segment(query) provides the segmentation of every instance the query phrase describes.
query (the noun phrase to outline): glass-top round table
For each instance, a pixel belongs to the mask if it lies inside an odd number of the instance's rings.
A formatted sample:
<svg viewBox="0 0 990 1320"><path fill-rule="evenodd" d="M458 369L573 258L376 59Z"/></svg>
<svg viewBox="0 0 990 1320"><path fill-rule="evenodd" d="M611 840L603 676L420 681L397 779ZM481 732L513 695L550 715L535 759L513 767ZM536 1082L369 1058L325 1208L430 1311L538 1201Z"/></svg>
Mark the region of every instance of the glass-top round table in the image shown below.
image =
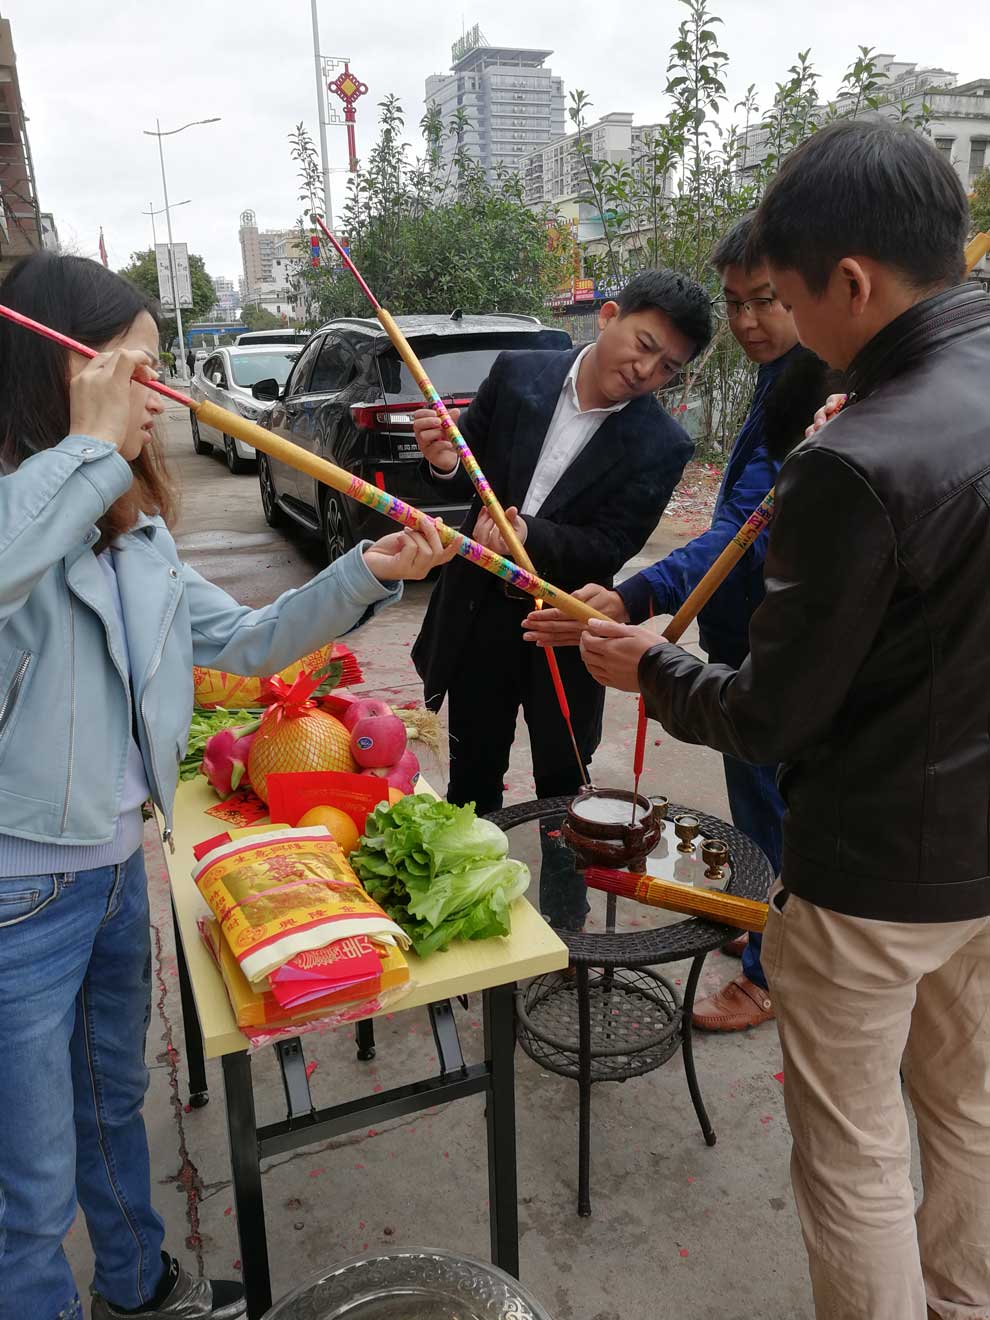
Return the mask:
<svg viewBox="0 0 990 1320"><path fill-rule="evenodd" d="M510 855L528 863L535 880L529 896L567 945L571 962L567 972L536 977L517 993L518 1039L523 1050L543 1069L576 1079L580 1087L578 1214L590 1215L590 1089L593 1082L626 1080L658 1068L681 1049L691 1098L707 1145L715 1145L716 1137L702 1098L693 1059L691 1018L697 986L706 956L739 932L704 918L690 918L592 889L585 883L580 861L561 831L571 797L538 799L507 807L488 817L509 835ZM687 885L714 887L744 898L766 900L773 877L768 859L751 839L728 823L690 807L669 803L659 841L646 860L645 873ZM707 879L701 849L702 839L720 839L728 845L729 858L720 880ZM663 964L692 959L682 999L672 982L653 969ZM681 851L673 820L686 813L698 819L698 830L690 852Z"/></svg>

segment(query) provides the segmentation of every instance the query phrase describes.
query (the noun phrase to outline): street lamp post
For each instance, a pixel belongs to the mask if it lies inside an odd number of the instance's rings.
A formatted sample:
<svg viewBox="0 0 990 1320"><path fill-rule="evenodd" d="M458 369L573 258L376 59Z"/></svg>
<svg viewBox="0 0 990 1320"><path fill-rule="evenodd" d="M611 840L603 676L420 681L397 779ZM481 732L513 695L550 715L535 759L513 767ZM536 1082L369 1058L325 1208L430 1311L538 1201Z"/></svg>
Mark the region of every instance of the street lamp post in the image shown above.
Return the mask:
<svg viewBox="0 0 990 1320"><path fill-rule="evenodd" d="M168 248L170 279L177 324L177 331L179 342L180 378L184 384L188 384L189 378L183 347L184 339L174 254L169 202L168 198L162 139L183 131L188 127L220 121L220 117L212 117L198 121L192 121L176 129L163 132L160 128L160 121L156 118L156 131L143 130L144 134L157 137L159 148L164 200L168 237Z"/></svg>
<svg viewBox="0 0 990 1320"><path fill-rule="evenodd" d="M155 211L152 201L149 205L149 211L140 214L150 216L153 234L153 248L157 250L157 243L155 223L154 224L155 216L165 214L165 209L161 208ZM191 199L185 199L184 201L172 204L171 209L175 209L179 206L190 203Z"/></svg>
<svg viewBox="0 0 990 1320"><path fill-rule="evenodd" d="M327 102L320 45L317 0L311 0L311 9L316 80L318 119L320 137L325 219L328 227L333 228L327 136L326 129L326 110Z"/></svg>

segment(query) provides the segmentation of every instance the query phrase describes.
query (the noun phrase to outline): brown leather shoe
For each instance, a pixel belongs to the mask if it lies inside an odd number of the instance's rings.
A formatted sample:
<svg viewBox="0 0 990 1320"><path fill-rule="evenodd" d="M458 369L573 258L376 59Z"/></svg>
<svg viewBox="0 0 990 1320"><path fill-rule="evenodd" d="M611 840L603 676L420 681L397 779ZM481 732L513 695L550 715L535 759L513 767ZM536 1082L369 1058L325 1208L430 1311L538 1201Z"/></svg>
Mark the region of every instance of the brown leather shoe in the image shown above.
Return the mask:
<svg viewBox="0 0 990 1320"><path fill-rule="evenodd" d="M727 956L741 958L748 944L748 933L744 933L730 940L729 940L721 946L721 952Z"/></svg>
<svg viewBox="0 0 990 1320"><path fill-rule="evenodd" d="M720 1032L740 1031L756 1026L775 1018L769 992L755 985L744 975L740 975L712 996L697 1003L692 1014L692 1024L697 1029Z"/></svg>

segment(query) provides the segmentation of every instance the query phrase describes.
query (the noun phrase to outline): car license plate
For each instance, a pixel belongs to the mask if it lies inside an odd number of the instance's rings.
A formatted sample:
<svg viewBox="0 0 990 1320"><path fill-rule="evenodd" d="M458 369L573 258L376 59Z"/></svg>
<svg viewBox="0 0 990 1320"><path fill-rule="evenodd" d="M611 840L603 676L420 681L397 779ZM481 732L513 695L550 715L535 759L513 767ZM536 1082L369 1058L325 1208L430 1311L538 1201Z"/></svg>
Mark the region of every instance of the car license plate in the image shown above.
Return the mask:
<svg viewBox="0 0 990 1320"><path fill-rule="evenodd" d="M397 445L398 456L403 459L410 458L417 458L421 455L417 445L414 441L405 442L399 441Z"/></svg>

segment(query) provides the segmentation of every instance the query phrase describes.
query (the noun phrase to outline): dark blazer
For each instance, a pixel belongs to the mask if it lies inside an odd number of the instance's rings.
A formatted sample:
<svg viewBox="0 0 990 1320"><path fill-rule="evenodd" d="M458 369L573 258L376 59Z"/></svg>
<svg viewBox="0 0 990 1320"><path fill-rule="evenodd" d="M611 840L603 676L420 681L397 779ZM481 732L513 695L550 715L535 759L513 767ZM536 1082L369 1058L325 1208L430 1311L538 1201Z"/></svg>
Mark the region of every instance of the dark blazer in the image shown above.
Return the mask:
<svg viewBox="0 0 990 1320"><path fill-rule="evenodd" d="M528 530L525 547L539 574L555 585L569 591L593 581L610 586L615 573L642 548L658 521L694 449L684 430L662 410L653 396L634 399L620 412L610 414L546 499L538 515L524 515ZM503 507L523 504L549 426L577 351L511 351L500 354L460 424L460 429ZM431 709L439 708L455 670L471 660L465 649L475 615L489 592L505 593L501 580L458 557L442 570L412 655ZM472 497L471 483L462 469L444 486L452 499ZM470 534L482 505L475 494L461 529Z"/></svg>
<svg viewBox="0 0 990 1320"><path fill-rule="evenodd" d="M990 300L979 286L962 285L920 302L880 331L850 364L850 405L814 437L799 444L782 466L766 564L766 595L750 625L750 657L735 671L666 645L646 653L638 672L648 711L675 736L759 764L782 762L779 784L786 804L782 877L786 889L819 906L856 917L897 922L960 922L990 914L990 463L985 396L990 357Z"/></svg>

